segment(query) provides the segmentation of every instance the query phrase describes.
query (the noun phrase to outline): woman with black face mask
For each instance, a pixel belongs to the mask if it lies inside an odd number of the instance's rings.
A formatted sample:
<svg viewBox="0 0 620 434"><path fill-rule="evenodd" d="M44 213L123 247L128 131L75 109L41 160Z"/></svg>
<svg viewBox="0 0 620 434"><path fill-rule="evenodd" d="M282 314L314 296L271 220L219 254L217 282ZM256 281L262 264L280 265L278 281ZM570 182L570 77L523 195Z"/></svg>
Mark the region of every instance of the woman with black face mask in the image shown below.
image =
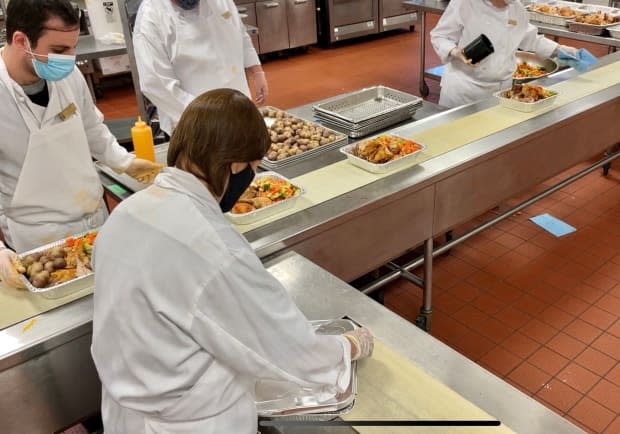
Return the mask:
<svg viewBox="0 0 620 434"><path fill-rule="evenodd" d="M369 356L372 349L372 337L365 328L347 336L317 336L280 283L267 272L247 241L228 222L222 212L229 210L254 177L254 170L271 144L263 118L251 101L237 90L221 89L204 93L189 105L171 139L168 155L168 165L150 187L137 193L117 206L98 234L93 260L96 278L94 309L92 355L103 385L102 413L106 434L117 433L215 433L256 434L257 422L253 393L255 381L260 378L286 380L332 394L347 389L351 359Z"/></svg>

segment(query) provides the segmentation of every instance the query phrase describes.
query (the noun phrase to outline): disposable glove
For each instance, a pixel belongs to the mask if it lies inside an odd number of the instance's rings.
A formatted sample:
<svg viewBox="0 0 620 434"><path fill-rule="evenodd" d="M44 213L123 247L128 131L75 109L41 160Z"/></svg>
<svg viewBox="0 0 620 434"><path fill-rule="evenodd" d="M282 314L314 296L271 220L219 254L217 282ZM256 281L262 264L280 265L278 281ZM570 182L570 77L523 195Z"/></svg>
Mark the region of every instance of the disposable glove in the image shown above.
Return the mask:
<svg viewBox="0 0 620 434"><path fill-rule="evenodd" d="M260 105L264 103L268 94L268 87L264 71L258 71L253 73L253 79L255 95L257 104Z"/></svg>
<svg viewBox="0 0 620 434"><path fill-rule="evenodd" d="M457 59L461 61L466 64L471 65L472 61L472 60L467 58L464 54L462 49L455 47L450 51L449 56Z"/></svg>
<svg viewBox="0 0 620 434"><path fill-rule="evenodd" d="M25 272L25 271L18 258L15 252L5 247L0 247L0 272L0 279L5 286L12 288L22 288L23 285L19 277L21 272Z"/></svg>
<svg viewBox="0 0 620 434"><path fill-rule="evenodd" d="M569 46L560 45L558 48L557 55L558 64L562 66L569 66L580 72L587 70L591 66L597 63L597 58L584 48L577 49Z"/></svg>
<svg viewBox="0 0 620 434"><path fill-rule="evenodd" d="M372 354L374 346L374 337L368 329L364 327L360 327L348 332L343 335L348 339L351 344L352 351L351 354L351 360L356 360L369 357Z"/></svg>
<svg viewBox="0 0 620 434"><path fill-rule="evenodd" d="M158 163L154 163L148 160L137 158L135 158L126 170L125 173L142 183L151 183L164 166Z"/></svg>

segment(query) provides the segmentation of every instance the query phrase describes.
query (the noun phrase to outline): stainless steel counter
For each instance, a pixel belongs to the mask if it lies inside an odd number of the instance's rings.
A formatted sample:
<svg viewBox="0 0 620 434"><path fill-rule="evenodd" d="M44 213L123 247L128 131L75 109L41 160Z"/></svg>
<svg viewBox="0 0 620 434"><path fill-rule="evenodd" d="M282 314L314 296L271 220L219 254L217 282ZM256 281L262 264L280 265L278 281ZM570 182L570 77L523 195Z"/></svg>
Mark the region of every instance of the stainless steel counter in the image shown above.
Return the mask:
<svg viewBox="0 0 620 434"><path fill-rule="evenodd" d="M436 79L440 78L437 72L442 70L440 67L426 68L426 56L425 56L427 37L426 14L430 13L442 15L449 3L449 0L406 0L402 3L410 9L418 12L420 35L419 41L420 59L419 58L420 70L419 89L422 96L427 96L429 92L429 88L425 81L426 78ZM569 31L567 27L553 25L536 22L531 23L538 28L539 33L576 40L593 43L614 48L620 47L620 39L608 37L589 35Z"/></svg>
<svg viewBox="0 0 620 434"><path fill-rule="evenodd" d="M76 48L76 60L91 60L106 57L125 54L128 52L124 43L118 44L105 44L96 39L93 35L83 35L79 37L78 44Z"/></svg>
<svg viewBox="0 0 620 434"><path fill-rule="evenodd" d="M567 421L432 337L297 254L289 253L266 262L267 269L287 288L308 319L337 318L347 316L371 328L376 337L431 375L519 433L563 433L568 434L582 432ZM92 312L92 295L40 316L36 324L25 333L21 323L0 332L0 418L3 422L3 433L49 433L97 410L99 405L99 384L89 354ZM286 434L348 432L341 429L300 429L288 428L281 431Z"/></svg>

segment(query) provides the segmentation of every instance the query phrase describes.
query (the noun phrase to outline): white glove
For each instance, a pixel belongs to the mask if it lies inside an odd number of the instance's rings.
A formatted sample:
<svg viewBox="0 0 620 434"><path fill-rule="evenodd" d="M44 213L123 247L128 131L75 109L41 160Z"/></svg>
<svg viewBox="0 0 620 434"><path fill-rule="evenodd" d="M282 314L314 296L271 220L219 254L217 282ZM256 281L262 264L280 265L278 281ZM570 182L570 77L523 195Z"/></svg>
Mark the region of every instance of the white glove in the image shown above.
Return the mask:
<svg viewBox="0 0 620 434"><path fill-rule="evenodd" d="M0 247L0 272L0 279L5 286L12 288L22 288L23 284L20 280L20 272L25 272L15 252L5 247Z"/></svg>
<svg viewBox="0 0 620 434"><path fill-rule="evenodd" d="M158 163L154 163L148 160L137 158L136 157L125 171L127 174L142 183L151 183L155 177L161 170L164 166Z"/></svg>
<svg viewBox="0 0 620 434"><path fill-rule="evenodd" d="M464 54L463 50L457 47L455 47L450 51L449 56L457 59L463 62L463 63L471 65L472 61L472 60L467 58Z"/></svg>
<svg viewBox="0 0 620 434"><path fill-rule="evenodd" d="M374 337L368 329L364 327L360 327L343 334L349 341L351 344L351 360L356 360L369 357L372 354L374 346Z"/></svg>
<svg viewBox="0 0 620 434"><path fill-rule="evenodd" d="M264 71L258 71L253 73L253 79L256 102L259 106L264 103L268 94L268 87Z"/></svg>

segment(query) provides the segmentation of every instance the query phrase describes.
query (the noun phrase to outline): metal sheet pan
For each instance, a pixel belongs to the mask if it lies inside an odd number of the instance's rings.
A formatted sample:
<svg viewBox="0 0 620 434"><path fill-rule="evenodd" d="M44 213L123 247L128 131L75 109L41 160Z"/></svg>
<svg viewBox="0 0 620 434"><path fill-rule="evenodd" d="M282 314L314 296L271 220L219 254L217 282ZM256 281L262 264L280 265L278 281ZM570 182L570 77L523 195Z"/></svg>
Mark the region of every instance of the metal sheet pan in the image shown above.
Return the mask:
<svg viewBox="0 0 620 434"><path fill-rule="evenodd" d="M618 24L617 22L601 25L597 25L578 22L573 20L568 22L568 26L569 30L578 33L589 34L587 35L604 36L608 34L607 29Z"/></svg>
<svg viewBox="0 0 620 434"><path fill-rule="evenodd" d="M326 100L313 106L314 112L320 112L337 117L348 123L357 124L371 120L379 116L394 112L413 106L419 105L423 102L420 97L386 87L386 86L380 85L363 89Z"/></svg>
<svg viewBox="0 0 620 434"><path fill-rule="evenodd" d="M352 138L360 138L369 135L393 125L407 120L408 119L412 118L415 112L406 111L398 113L396 116L380 119L378 121L359 128L352 128L340 122L335 121L331 119L321 119L322 123L332 128L343 132Z"/></svg>
<svg viewBox="0 0 620 434"><path fill-rule="evenodd" d="M265 156L262 160L260 166L266 169L277 169L312 157L318 154L334 149L338 148L348 143L348 140L346 135L340 132L311 121L299 118L285 111L270 106L266 106L261 109L263 113L270 110L283 112L285 115L297 120L308 122L313 126L319 128L323 131L336 136L336 139L330 143L318 146L315 148L307 150L295 155L279 160L270 160ZM266 122L269 127L275 122L275 118L271 117L265 117Z"/></svg>
<svg viewBox="0 0 620 434"><path fill-rule="evenodd" d="M297 201L305 192L304 187L295 184L294 185L300 189L299 193L290 198L279 201L265 207L256 209L250 212L241 214L233 214L231 211L224 214L231 222L239 225L250 224L290 209L294 206ZM275 172L269 171L257 173L255 180L267 177L279 178L292 184L289 179Z"/></svg>
<svg viewBox="0 0 620 434"><path fill-rule="evenodd" d="M260 417L279 418L285 417L300 420L323 420L333 418L350 411L353 407L357 391L356 372L356 363L353 362L351 368L351 377L348 389L332 398L322 402L318 392L312 389L304 388L289 382L268 380L262 380L256 383L256 402L257 412ZM354 322L346 319L339 319L335 320L310 321L318 334L338 335L355 328Z"/></svg>
<svg viewBox="0 0 620 434"><path fill-rule="evenodd" d="M49 299L54 299L61 298L82 290L91 288L94 284L94 272L89 273L62 283L44 288L39 288L32 285L25 275L20 275L20 279L26 288L31 292L42 296ZM63 239L52 243L44 245L18 255L20 260L29 255L45 251L60 246L65 246L67 240ZM72 236L78 238L92 232L96 232L98 228L78 234Z"/></svg>

